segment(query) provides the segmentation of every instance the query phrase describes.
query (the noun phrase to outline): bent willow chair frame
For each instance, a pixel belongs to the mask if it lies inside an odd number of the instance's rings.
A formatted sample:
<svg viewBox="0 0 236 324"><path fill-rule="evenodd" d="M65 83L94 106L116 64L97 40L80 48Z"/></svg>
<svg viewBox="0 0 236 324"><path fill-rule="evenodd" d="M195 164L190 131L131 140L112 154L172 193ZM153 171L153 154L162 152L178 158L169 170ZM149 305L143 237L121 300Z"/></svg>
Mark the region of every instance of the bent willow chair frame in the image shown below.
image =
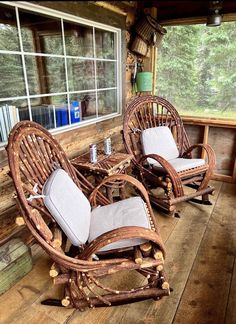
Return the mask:
<svg viewBox="0 0 236 324"><path fill-rule="evenodd" d="M207 144L202 144L190 145L182 120L174 107L166 100L157 96L148 95L137 97L129 104L125 114L123 126L123 134L124 142L127 152L133 155L133 163L139 179L145 186L149 194L151 201L169 214L175 214L176 204L180 202L190 200L197 203L207 204L211 204L208 195L213 193L214 188L207 185L210 181L215 165L215 154L211 147ZM204 165L189 169L185 171L177 172L167 160L156 154L144 155L141 140L141 135L144 130L150 128L158 127L159 126L168 126L170 129L175 140L179 153L179 158L192 158L192 151L196 149L203 149L207 157L207 161ZM147 161L148 158L152 158L162 166L158 171L151 166ZM187 194L184 191L184 185L193 188L195 191ZM198 196L202 196L202 199L194 199ZM159 191L154 192L158 187Z"/></svg>
<svg viewBox="0 0 236 324"><path fill-rule="evenodd" d="M61 299L49 299L41 303L48 305L72 307L82 310L87 307L106 306L123 304L151 298L157 300L169 294L169 286L164 271L164 265L165 251L151 207L148 195L144 187L136 179L126 175L114 175L103 180L99 186L95 188L74 168L66 156L63 150L50 133L41 126L33 122L24 121L18 123L11 131L7 149L11 176L15 185L17 201L24 218L26 225L37 241L54 261L49 273L55 284L62 284L64 288L64 294ZM150 229L133 226L118 228L101 235L88 244L78 247L68 245L68 241L65 235L45 206L42 198L28 199L41 194L45 182L53 171L58 168L62 168L68 173L78 187L83 191L86 196L90 196L90 202L93 207L110 204L104 186L113 184L113 188L122 181L133 186L138 190L146 205L151 227ZM135 270L144 276L140 287L120 291L103 284L101 278L106 275L115 275L119 272ZM127 249L109 251L103 254L97 254L101 248L111 243L128 238L141 238L147 240L145 244Z"/></svg>

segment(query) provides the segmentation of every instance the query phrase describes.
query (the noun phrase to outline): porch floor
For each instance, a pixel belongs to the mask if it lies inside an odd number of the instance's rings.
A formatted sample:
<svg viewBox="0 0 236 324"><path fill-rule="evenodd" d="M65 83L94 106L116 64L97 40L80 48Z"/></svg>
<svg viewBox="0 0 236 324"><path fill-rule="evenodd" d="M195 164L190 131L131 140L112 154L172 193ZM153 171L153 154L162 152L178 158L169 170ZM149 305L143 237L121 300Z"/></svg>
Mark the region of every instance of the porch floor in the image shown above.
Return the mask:
<svg viewBox="0 0 236 324"><path fill-rule="evenodd" d="M172 218L161 215L155 211L160 227L162 237L166 244L167 256L165 267L173 291L170 296L164 298L158 302L149 300L124 306L99 308L82 312L72 309L44 306L39 302L47 297L56 298L60 292L58 287L53 285L48 273L51 262L45 253L35 244L32 248L34 260L33 270L7 292L0 297L0 323L41 323L45 324L68 323L72 324L131 323L149 324L153 323L164 324L174 323L199 324L236 323L236 269L235 262L236 240L236 185L213 181L212 185L216 188L215 196L211 198L213 206L204 206L191 203L182 203L177 207L181 212L181 218ZM121 288L127 287L131 281L140 281L141 277L134 274L130 275L124 274L123 279L112 279L112 283L116 282Z"/></svg>

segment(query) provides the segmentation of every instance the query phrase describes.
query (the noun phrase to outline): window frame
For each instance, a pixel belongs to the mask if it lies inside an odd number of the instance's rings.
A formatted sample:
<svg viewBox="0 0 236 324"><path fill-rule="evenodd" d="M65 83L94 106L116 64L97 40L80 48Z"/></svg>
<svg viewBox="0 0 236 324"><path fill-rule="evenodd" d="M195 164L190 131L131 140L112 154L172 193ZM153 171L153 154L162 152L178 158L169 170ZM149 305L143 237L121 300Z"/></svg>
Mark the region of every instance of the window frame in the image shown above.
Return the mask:
<svg viewBox="0 0 236 324"><path fill-rule="evenodd" d="M30 120L32 120L32 111L30 99L58 95L56 96L65 95L69 104L69 95L84 93L94 91L96 100L96 116L90 119L82 120L77 123L71 124L70 106L68 103L68 112L69 124L48 130L53 134L61 133L93 124L119 116L122 114L122 103L123 99L122 86L122 70L121 37L121 29L119 28L97 22L53 9L22 1L16 2L4 1L0 1L0 4L4 4L15 8L16 16L17 28L20 46L19 51L0 50L0 54L16 54L21 56L26 94L27 95L14 97L0 98L0 103L6 101L20 99L25 99L29 108L29 112ZM23 48L19 15L19 9L27 10L33 13L43 14L50 17L60 19L61 30L62 32L62 41L63 53L62 55L32 52L25 52ZM65 63L65 75L66 91L62 92L30 95L29 90L28 83L25 60L25 56L31 56L52 57L63 58ZM63 21L67 21L73 23L78 23L92 28L93 34L93 57L84 57L67 55L66 52L64 29ZM94 62L95 80L95 88L93 89L74 91L70 91L69 87L67 59L76 58L82 60L90 60ZM114 33L115 47L115 55L114 59L110 59L100 58L95 56L96 45L95 32L95 28ZM116 62L116 83L115 87L97 89L96 65L97 61ZM105 90L116 90L116 97L117 111L104 116L99 116L98 111L98 93ZM0 142L0 150L4 148L7 142Z"/></svg>

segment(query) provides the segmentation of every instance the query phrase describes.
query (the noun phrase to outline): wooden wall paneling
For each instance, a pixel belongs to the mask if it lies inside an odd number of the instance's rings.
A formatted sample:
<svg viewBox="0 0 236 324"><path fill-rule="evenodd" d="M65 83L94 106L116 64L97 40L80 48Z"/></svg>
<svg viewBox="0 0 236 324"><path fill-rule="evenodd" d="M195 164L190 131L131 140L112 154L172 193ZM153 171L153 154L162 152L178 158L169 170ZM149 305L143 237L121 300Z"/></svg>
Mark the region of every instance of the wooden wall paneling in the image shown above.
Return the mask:
<svg viewBox="0 0 236 324"><path fill-rule="evenodd" d="M198 143L202 143L203 142L204 134L204 130L202 126L198 125L184 125L185 127L185 129L190 141L190 144L193 145ZM192 151L194 159L195 158L197 158L201 157L201 149L196 149Z"/></svg>
<svg viewBox="0 0 236 324"><path fill-rule="evenodd" d="M196 119L189 117L183 117L184 122L186 130L189 136L191 144L197 143L201 143L201 142L210 144L213 148L216 154L217 165L213 177L214 180L236 183L236 143L235 139L236 135L235 131L236 125L236 121L209 119ZM199 127L205 127L202 131L202 136L199 132ZM205 158L205 155L202 151L202 158ZM194 157L197 157L195 153Z"/></svg>
<svg viewBox="0 0 236 324"><path fill-rule="evenodd" d="M216 168L216 173L231 176L233 175L233 171L235 160L236 147L235 146L236 135L235 130L231 129L222 128L216 127L210 127L209 132L209 138L208 142L212 147L214 150L216 154L217 159Z"/></svg>

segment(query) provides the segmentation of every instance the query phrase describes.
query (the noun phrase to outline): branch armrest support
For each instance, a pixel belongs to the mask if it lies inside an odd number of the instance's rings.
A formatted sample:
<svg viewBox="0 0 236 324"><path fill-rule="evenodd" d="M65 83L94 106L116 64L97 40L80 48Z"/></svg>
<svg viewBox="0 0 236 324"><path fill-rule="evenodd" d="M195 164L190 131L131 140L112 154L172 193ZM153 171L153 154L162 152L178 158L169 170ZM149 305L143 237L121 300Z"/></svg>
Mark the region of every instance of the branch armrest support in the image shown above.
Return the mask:
<svg viewBox="0 0 236 324"><path fill-rule="evenodd" d="M148 158L151 158L158 162L163 168L167 173L171 180L173 187L173 189L177 197L183 195L183 188L180 177L179 176L177 172L172 166L169 162L162 157L156 154L149 154L144 156L140 159L139 163L140 163L142 167L144 163Z"/></svg>
<svg viewBox="0 0 236 324"><path fill-rule="evenodd" d="M163 253L164 259L166 254L165 250L164 245L160 236L156 232L151 230L147 228L136 226L125 226L105 233L101 235L92 241L84 250L79 257L80 259L87 260L93 255L91 254L96 254L100 249L112 243L122 240L126 239L139 238L148 240L152 241L157 244Z"/></svg>
<svg viewBox="0 0 236 324"><path fill-rule="evenodd" d="M208 164L213 168L215 167L216 161L215 153L211 146L208 144L196 144L191 146L183 153L182 157L185 158L188 154L192 152L192 150L198 148L202 148L206 151L208 160Z"/></svg>

